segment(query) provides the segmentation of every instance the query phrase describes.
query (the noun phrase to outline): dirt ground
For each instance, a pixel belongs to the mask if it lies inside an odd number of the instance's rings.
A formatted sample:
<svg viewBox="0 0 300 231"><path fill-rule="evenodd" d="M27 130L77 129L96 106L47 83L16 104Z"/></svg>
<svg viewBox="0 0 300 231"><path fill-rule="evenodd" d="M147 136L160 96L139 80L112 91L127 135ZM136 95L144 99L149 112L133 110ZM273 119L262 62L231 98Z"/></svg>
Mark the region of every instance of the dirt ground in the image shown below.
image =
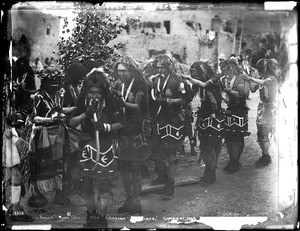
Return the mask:
<svg viewBox="0 0 300 231"><path fill-rule="evenodd" d="M261 153L258 143L256 141L256 110L259 100L258 92L249 96L248 105L251 109L249 112L249 130L252 134L245 138L245 148L240 160L242 167L239 171L233 174L226 174L223 170L228 160L228 155L224 144L221 154L219 158L217 172L217 181L214 185L202 187L197 184L176 187L174 197L168 201L162 201L159 194L152 193L144 195L142 199L143 220L138 222L138 218L120 215L116 212L118 207L123 204L124 194L120 179L115 182L114 193L114 200L108 211L109 228L194 228L208 228L212 227L204 222L203 217L269 217L268 220L261 221L256 227L266 227L266 225L289 224L293 221L295 214L295 208L289 208L285 217L278 216L278 157L276 144L272 141L270 154L272 158L272 164L264 168L255 168L254 162L260 157ZM32 225L51 224L52 228L83 228L85 223L86 211L84 200L77 195L70 196L73 205L67 206L58 206L52 204L53 196L53 191L47 194L49 202L45 213L38 213L31 208L27 207L25 202L29 196L27 192L26 198L22 199L22 203L25 207L26 211L35 218L35 221L25 225ZM203 163L201 165L195 164L198 157L189 155L190 147L187 140L186 145L187 154L179 156L178 176L193 176L202 177L205 167ZM20 222L11 223L7 220L7 227L24 224ZM199 98L193 101L193 108L197 107ZM154 179L153 166L150 166L150 174ZM151 179L144 179L146 184ZM247 227L254 227L243 223Z"/></svg>

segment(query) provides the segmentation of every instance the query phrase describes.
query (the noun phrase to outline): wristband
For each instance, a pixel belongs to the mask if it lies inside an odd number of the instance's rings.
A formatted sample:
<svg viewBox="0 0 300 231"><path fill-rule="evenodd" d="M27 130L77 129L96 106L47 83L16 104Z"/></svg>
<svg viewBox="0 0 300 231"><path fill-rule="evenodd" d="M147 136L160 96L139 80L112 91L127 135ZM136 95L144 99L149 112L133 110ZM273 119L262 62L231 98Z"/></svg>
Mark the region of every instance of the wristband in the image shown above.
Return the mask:
<svg viewBox="0 0 300 231"><path fill-rule="evenodd" d="M107 124L107 132L110 132L111 130L111 125L109 124Z"/></svg>
<svg viewBox="0 0 300 231"><path fill-rule="evenodd" d="M105 123L103 123L104 129L104 131L107 131L107 124Z"/></svg>

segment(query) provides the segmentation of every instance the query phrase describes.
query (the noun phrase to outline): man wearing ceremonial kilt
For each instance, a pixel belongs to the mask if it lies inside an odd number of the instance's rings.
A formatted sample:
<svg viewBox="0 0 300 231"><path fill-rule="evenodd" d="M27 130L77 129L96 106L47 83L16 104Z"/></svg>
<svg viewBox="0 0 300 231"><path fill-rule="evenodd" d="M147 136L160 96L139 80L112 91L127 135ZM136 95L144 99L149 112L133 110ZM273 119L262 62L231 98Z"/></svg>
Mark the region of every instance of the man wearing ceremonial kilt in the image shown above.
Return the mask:
<svg viewBox="0 0 300 231"><path fill-rule="evenodd" d="M150 145L151 127L148 110L148 87L135 61L131 57L125 56L116 62L114 68L114 72L118 81L116 85L116 89L119 96L119 104L124 112L123 128L120 131L121 135L120 144L119 165L119 169L121 173L121 177L125 192L126 199L124 203L118 210L119 213L137 214L137 215L142 213L141 203L140 205L142 184L141 165L144 164L147 158L150 154Z"/></svg>
<svg viewBox="0 0 300 231"><path fill-rule="evenodd" d="M256 66L258 67L259 78L254 78L249 76L245 77L252 82L250 82L251 92L256 92L259 88L260 101L257 112L257 118L256 122L257 126L257 132L258 142L262 151L262 156L254 163L258 167L263 167L269 165L271 162L271 158L269 154L269 147L270 145L269 134L274 134L276 122L277 112L276 99L278 88L279 69L277 61L274 59L267 59L263 58L258 61Z"/></svg>
<svg viewBox="0 0 300 231"><path fill-rule="evenodd" d="M75 111L69 121L70 125L76 127L80 124L83 132L89 135L89 139L80 140L80 148L79 167L83 182L82 184L87 207L87 227L94 226L107 227L106 213L112 193L112 182L118 178L117 165L117 140L116 131L122 128L121 120L119 110L116 99L111 94L109 90L109 85L104 73L95 69L89 73L85 79L81 92L78 98Z"/></svg>
<svg viewBox="0 0 300 231"><path fill-rule="evenodd" d="M61 87L63 76L62 71L54 68L49 68L42 70L39 75L41 82L40 90L34 95L33 102L33 120L34 124L32 130L32 134L29 143L29 153L30 173L31 173L29 181L30 181L32 195L28 200L28 205L31 207L43 207L47 205L48 201L46 197L40 192L38 185L46 192L56 188L56 193L53 203L56 204L65 205L70 204L69 198L64 195L62 191L63 151L63 147L65 140L63 124L65 121L65 115L62 106L62 98L58 91Z"/></svg>
<svg viewBox="0 0 300 231"><path fill-rule="evenodd" d="M71 132L74 131L69 127L65 131L66 138L65 136L64 160L63 158L64 164L63 187L65 193L72 193L70 185L74 185L78 177L78 164L79 138ZM69 117L75 109L76 102L81 89L83 80L86 75L86 71L83 65L75 62L71 64L71 66L67 69L65 81L63 87L60 91L62 91L63 97L63 107L65 107L67 117Z"/></svg>
<svg viewBox="0 0 300 231"><path fill-rule="evenodd" d="M221 64L222 73L226 76L222 80L222 84L223 88L227 95L228 106L226 110L225 127L225 140L227 149L230 159L227 165L224 169L227 173L233 173L239 170L241 166L239 160L242 154L244 147L244 137L249 135L248 128L248 112L249 108L247 107L246 100L249 95L250 90L250 86L248 81L243 78L242 70L241 70L236 62L232 59L229 59Z"/></svg>
<svg viewBox="0 0 300 231"><path fill-rule="evenodd" d="M190 71L191 77L185 75L185 78L192 82L195 89L200 91L201 108L198 108L196 125L200 142L200 156L204 161L206 167L202 178L201 179L201 185L212 184L216 182L216 167L218 158L222 145L222 140L224 133L224 123L225 119L221 107L221 99L222 99L220 82L218 78L214 76L214 73L211 67L206 63L198 61L192 64Z"/></svg>
<svg viewBox="0 0 300 231"><path fill-rule="evenodd" d="M153 128L151 146L152 152L150 157L154 162L157 168L158 178L164 179L165 175L167 176L162 196L165 199L169 199L173 197L174 191L174 187L175 171L177 163L176 153L180 150L180 146L183 138L183 131L185 120L185 112L184 108L186 95L183 79L175 73L171 59L166 55L158 55L153 62L153 66L155 67L157 76L153 80L151 92L151 100L152 102L151 107L153 118ZM164 166L164 160L167 164L167 170Z"/></svg>

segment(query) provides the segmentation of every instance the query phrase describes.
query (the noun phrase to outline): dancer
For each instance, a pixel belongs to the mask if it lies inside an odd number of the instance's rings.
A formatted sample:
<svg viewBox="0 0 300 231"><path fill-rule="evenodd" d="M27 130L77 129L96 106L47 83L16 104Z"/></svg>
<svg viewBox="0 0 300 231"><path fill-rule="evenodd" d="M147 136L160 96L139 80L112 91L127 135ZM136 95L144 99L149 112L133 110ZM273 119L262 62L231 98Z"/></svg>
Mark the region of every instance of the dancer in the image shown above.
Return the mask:
<svg viewBox="0 0 300 231"><path fill-rule="evenodd" d="M193 63L190 69L191 77L185 76L189 81L191 81L200 91L201 108L198 109L197 116L197 122L196 122L198 134L200 142L200 161L202 158L206 166L205 169L204 174L200 181L201 185L212 184L216 182L216 167L222 144L222 140L224 133L224 123L225 119L222 111L221 104L222 97L221 92L221 86L218 78L215 77L212 68L205 63L199 61L194 63Z"/></svg>
<svg viewBox="0 0 300 231"><path fill-rule="evenodd" d="M39 77L41 80L41 86L39 91L34 95L33 102L33 120L34 124L32 130L32 134L30 138L29 154L30 168L31 175L29 181L32 195L28 200L28 206L38 208L46 206L48 204L48 200L39 189L38 185L38 181L40 181L39 185L43 188L45 192L55 188L56 192L53 203L61 205L66 205L70 204L70 199L63 194L62 189L63 156L64 132L63 123L65 123L65 116L62 105L62 97L58 91L61 87L63 80L63 74L61 70L49 67L40 72Z"/></svg>
<svg viewBox="0 0 300 231"><path fill-rule="evenodd" d="M222 80L223 89L227 95L227 99L228 103L226 111L225 126L225 140L227 149L230 159L227 165L224 169L227 173L233 173L239 170L241 166L239 160L242 154L244 147L244 137L249 135L248 128L248 111L249 109L247 105L246 100L249 94L250 90L249 82L243 78L244 75L242 74L241 69L238 65L235 60L229 59L221 64L222 73L226 76Z"/></svg>
<svg viewBox="0 0 300 231"><path fill-rule="evenodd" d="M172 199L174 192L174 183L177 160L176 154L180 149L180 145L183 138L183 130L185 119L185 113L184 109L186 93L182 78L175 73L171 59L166 55L158 55L153 62L156 71L157 77L153 79L151 94L152 105L151 109L153 117L153 129L151 147L152 149L151 158L155 163L158 175L157 182L165 184L162 196L165 199ZM168 166L163 165L165 160L167 162Z"/></svg>
<svg viewBox="0 0 300 231"><path fill-rule="evenodd" d="M86 201L87 209L87 227L100 227L104 228L108 225L106 217L107 210L112 193L112 182L118 177L117 166L117 140L116 131L122 129L121 119L116 99L110 93L109 86L104 73L97 71L91 71L84 81L82 89L77 101L76 110L69 122L71 126L76 126L81 125L82 131L90 136L91 139L81 140L80 146L81 148L79 165L83 183L84 197Z"/></svg>
<svg viewBox="0 0 300 231"><path fill-rule="evenodd" d="M257 65L259 75L259 79L248 76L244 78L250 81L251 92L255 92L259 89L260 100L257 111L257 118L256 122L257 126L257 132L258 142L262 151L262 156L254 163L258 167L264 167L268 165L272 162L269 153L270 141L268 136L274 134L275 130L276 120L276 114L277 110L276 101L278 87L279 69L277 61L274 59L267 59L263 58L258 61L256 67Z"/></svg>
<svg viewBox="0 0 300 231"><path fill-rule="evenodd" d="M131 57L125 56L117 61L114 67L114 71L118 80L120 80L119 84L117 84L116 89L120 97L119 104L124 112L124 118L123 127L121 131L120 151L119 160L119 168L123 185L124 186L126 199L123 205L118 210L119 213L125 213L138 215L142 213L141 202L141 196L142 182L141 167L145 162L150 153L150 142L151 128L148 110L148 87L135 61Z"/></svg>

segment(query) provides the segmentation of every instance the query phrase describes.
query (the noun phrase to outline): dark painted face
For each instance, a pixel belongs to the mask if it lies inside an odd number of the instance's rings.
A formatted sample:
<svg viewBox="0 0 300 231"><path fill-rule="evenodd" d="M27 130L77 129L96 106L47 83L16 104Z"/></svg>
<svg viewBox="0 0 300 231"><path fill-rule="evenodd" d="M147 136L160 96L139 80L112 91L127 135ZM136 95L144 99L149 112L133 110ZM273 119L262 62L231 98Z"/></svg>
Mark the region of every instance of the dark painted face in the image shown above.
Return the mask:
<svg viewBox="0 0 300 231"><path fill-rule="evenodd" d="M60 77L55 77L51 79L50 84L51 86L56 87L60 87L62 85L63 81L64 80Z"/></svg>
<svg viewBox="0 0 300 231"><path fill-rule="evenodd" d="M164 65L160 62L158 62L156 63L156 67L157 73L158 73L164 76L165 77L167 77L169 74L169 72L167 68L163 66Z"/></svg>
<svg viewBox="0 0 300 231"><path fill-rule="evenodd" d="M63 78L59 76L55 77L57 76L50 78L46 78L42 80L44 84L43 84L46 89L46 90L55 91L59 90L61 88L63 79L61 79Z"/></svg>
<svg viewBox="0 0 300 231"><path fill-rule="evenodd" d="M26 71L27 67L26 63L22 61L21 61L18 66L19 73L20 71L22 73Z"/></svg>

